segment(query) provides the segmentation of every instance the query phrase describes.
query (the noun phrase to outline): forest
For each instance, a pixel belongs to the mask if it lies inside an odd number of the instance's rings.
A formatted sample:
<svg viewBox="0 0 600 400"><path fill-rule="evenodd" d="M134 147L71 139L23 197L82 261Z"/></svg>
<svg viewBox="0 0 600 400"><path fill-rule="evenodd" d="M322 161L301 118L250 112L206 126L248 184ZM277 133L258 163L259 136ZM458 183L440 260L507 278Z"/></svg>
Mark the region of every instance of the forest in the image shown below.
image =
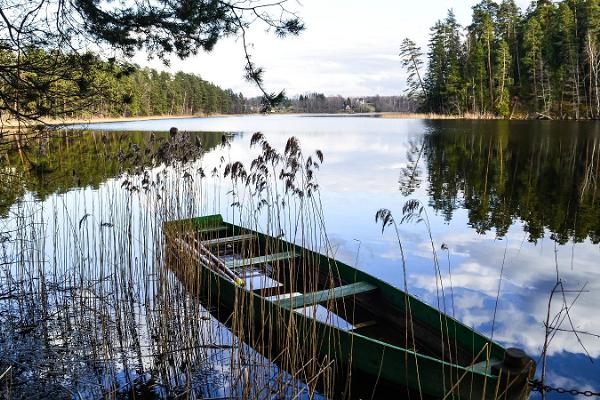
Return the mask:
<svg viewBox="0 0 600 400"><path fill-rule="evenodd" d="M18 56L19 71L3 74L4 79L0 80L0 109L7 111L4 116L12 114L33 119L45 118L117 117L138 117L164 115L238 114L265 111L265 97L247 98L228 89L224 90L194 74L179 72L174 74L150 68L103 58L91 53L79 56L33 48L29 48L17 54L9 52L0 52L0 58L8 65L15 63ZM327 96L321 93L313 92L290 97L284 95L273 111L280 112L312 113L367 112L415 112L417 103L407 96L379 96L357 97ZM70 63L76 67L67 69Z"/></svg>
<svg viewBox="0 0 600 400"><path fill-rule="evenodd" d="M426 69L422 50L408 37L402 42L400 56L408 74L408 93L420 102L422 111L462 115L472 113L480 115L491 114L501 117L525 117L573 119L596 119L600 117L600 0L537 0L523 13L513 0L484 0L472 7L472 19L470 25L463 27L459 24L452 10L432 27L426 54Z"/></svg>
<svg viewBox="0 0 600 400"><path fill-rule="evenodd" d="M15 117L36 119L43 117L56 118L61 117L74 118L91 116L100 117L139 117L153 115L193 115L219 113L243 113L245 100L242 94L237 94L230 90L224 90L194 74L179 72L174 74L108 59L89 53L82 56L66 54L56 51L48 51L37 48L29 48L16 53L5 51L0 56L3 65L18 64L20 70L4 74L0 84L0 105Z"/></svg>

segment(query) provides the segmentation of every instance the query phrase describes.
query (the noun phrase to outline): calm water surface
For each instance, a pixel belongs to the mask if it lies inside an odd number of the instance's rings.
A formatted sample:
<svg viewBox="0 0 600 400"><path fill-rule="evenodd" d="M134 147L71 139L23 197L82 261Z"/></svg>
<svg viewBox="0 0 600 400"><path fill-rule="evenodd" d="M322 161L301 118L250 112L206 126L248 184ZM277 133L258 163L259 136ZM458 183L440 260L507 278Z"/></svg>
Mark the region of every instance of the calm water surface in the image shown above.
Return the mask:
<svg viewBox="0 0 600 400"><path fill-rule="evenodd" d="M201 134L207 151L201 162L205 171L220 163L222 158L249 162L257 152L248 148L252 132L261 131L272 146L282 151L289 136L297 136L305 152L321 149L325 159L318 176L328 235L338 258L402 288L403 284L399 246L391 230L383 233L373 217L379 208L389 208L399 223L402 217L402 207L408 199L416 199L425 206L426 222L400 224L400 232L408 263L408 287L413 294L435 305L434 251L439 259L446 287L453 286L453 298L446 299L458 319L505 345L523 348L538 360L543 348L549 297L558 275L568 292L553 299L550 314L555 315L567 302L571 324L563 311L561 330L549 341L547 383L586 390L600 390L600 279L600 124L542 121L428 121L351 117L343 118L304 116L253 116L200 119L181 119L88 125L86 129L139 139L153 132L165 132L173 125L183 131L214 132ZM91 204L108 189L117 197L122 178L116 177L121 164L85 152L69 165L70 174L56 173L44 177L32 176L2 192L3 215L8 216L18 200L28 199L47 208L58 202L81 213L83 201ZM232 212L225 201L211 205L226 217ZM232 133L231 147L220 147L221 132ZM81 154L77 147L64 151ZM568 330L580 331L578 337Z"/></svg>

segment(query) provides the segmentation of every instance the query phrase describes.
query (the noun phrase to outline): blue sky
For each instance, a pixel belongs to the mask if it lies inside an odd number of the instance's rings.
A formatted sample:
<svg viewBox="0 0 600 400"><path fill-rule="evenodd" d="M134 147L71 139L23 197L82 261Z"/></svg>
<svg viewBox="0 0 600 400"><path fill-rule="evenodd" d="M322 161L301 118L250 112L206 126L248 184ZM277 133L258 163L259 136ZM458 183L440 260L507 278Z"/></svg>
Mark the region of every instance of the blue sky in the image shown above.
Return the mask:
<svg viewBox="0 0 600 400"><path fill-rule="evenodd" d="M264 31L264 27L257 25L250 33L255 61L266 69L265 82L271 91L285 89L289 96L315 90L329 95L356 96L374 94L389 95L402 94L405 78L397 55L400 42L405 37L410 37L424 47L427 41L430 27L437 20L445 17L448 9L453 8L461 25L466 25L470 22L471 7L479 1L471 0L373 0L366 2L362 0L306 0L301 2L289 0L289 7L299 13L305 21L307 29L300 37L279 39ZM221 41L211 53L203 53L187 60L172 59L170 70L195 73L223 87L240 91L248 96L257 95L258 90L243 80L244 61L240 42L230 38ZM147 61L145 55L140 55L134 60L140 64L165 69L158 61ZM515 0L523 10L529 4L530 0Z"/></svg>

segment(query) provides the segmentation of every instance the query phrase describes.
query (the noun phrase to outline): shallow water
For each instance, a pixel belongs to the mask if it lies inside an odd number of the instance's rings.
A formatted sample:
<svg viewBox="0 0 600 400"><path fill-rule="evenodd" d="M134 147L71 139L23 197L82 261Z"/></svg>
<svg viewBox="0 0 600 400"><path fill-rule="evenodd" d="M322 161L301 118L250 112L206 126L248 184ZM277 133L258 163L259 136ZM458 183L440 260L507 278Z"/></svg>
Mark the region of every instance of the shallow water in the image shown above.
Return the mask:
<svg viewBox="0 0 600 400"><path fill-rule="evenodd" d="M317 176L327 230L337 258L403 288L400 252L394 232L375 223L375 213L381 208L389 208L399 224L402 218L402 207L411 198L424 205L421 222L411 221L399 225L401 240L406 253L409 291L431 304L437 305L434 257L438 259L444 279L446 312L505 345L523 348L538 361L543 349L549 296L559 277L567 292L554 295L551 305L551 320L566 303L570 312L562 312L560 329L549 342L547 364L547 384L600 392L600 321L595 317L600 306L600 188L600 124L588 122L518 121L427 121L353 117L281 116L253 116L130 122L92 125L85 128L96 131L110 131L126 144L128 137L143 138L149 131L164 132L174 125L183 131L232 132L229 148L218 146L222 133L202 133L206 151L200 163L206 172L221 162L221 157L248 163L257 152L249 148L252 132L261 131L272 146L282 151L289 136L297 136L304 152L323 150L325 160ZM120 197L122 178L117 177L119 168L102 156L84 153L75 166L62 164L49 176L28 176L25 185L5 185L3 213L8 219L20 200L26 199L33 212L58 207L73 213L74 224L88 212L101 221L110 219L101 213L108 197ZM206 205L206 209L218 210L227 218L233 214L228 201ZM135 207L153 207L150 203L141 201Z"/></svg>

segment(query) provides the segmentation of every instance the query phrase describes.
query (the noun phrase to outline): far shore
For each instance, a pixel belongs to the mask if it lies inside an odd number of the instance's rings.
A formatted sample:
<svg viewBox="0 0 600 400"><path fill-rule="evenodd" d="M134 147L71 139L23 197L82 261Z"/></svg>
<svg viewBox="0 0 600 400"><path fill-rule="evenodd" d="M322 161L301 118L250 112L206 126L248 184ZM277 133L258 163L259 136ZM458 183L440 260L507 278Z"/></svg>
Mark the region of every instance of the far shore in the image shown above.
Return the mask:
<svg viewBox="0 0 600 400"><path fill-rule="evenodd" d="M21 126L26 126L30 127L34 125L40 125L44 124L51 127L58 127L68 125L79 125L99 123L114 123L136 121L163 120L168 119L210 118L229 116L235 116L239 114L199 114L195 115L159 115L145 116L123 117L110 117L94 116L75 118L63 118L57 119L45 118L39 121L29 125L24 124ZM18 127L18 122L12 121L3 121L1 125L2 129L13 129Z"/></svg>
<svg viewBox="0 0 600 400"><path fill-rule="evenodd" d="M146 121L155 120L176 119L203 118L208 118L228 116L232 116L234 114L204 114L200 115L159 115L145 116L123 117L91 117L67 119L49 119L42 121L46 124L51 126L74 125L100 123L114 123L136 121Z"/></svg>
<svg viewBox="0 0 600 400"><path fill-rule="evenodd" d="M307 113L285 112L274 112L266 115L285 115L329 117L364 117L394 119L445 119L449 120L453 119L476 120L497 120L502 118L489 114L480 115L478 114L450 115L430 113L412 113L390 112L349 113L348 112L330 113ZM113 123L135 121L162 120L171 119L208 118L264 115L266 114L251 113L247 114L211 114L189 115L162 115L131 117L91 117L70 119L50 120L46 120L43 122L51 126L72 125L100 123Z"/></svg>
<svg viewBox="0 0 600 400"><path fill-rule="evenodd" d="M376 112L364 113L349 113L345 112L335 113L305 113L283 112L274 112L267 115L286 115L332 117L363 117L372 118L395 119L436 120L522 120L550 119L552 118L533 118L521 115L516 115L512 118L504 118L496 116L492 114L473 114L453 115L429 113ZM36 124L44 124L51 127L58 127L70 125L80 125L102 123L111 123L173 119L208 118L260 115L264 114L252 113L250 114L206 114L184 115L160 115L128 117L109 117L93 116L78 118L48 119L44 119ZM1 125L0 130L15 130L19 125L13 121L4 121ZM23 124L22 127L32 127L35 123L32 125ZM586 121L584 118L579 121Z"/></svg>

